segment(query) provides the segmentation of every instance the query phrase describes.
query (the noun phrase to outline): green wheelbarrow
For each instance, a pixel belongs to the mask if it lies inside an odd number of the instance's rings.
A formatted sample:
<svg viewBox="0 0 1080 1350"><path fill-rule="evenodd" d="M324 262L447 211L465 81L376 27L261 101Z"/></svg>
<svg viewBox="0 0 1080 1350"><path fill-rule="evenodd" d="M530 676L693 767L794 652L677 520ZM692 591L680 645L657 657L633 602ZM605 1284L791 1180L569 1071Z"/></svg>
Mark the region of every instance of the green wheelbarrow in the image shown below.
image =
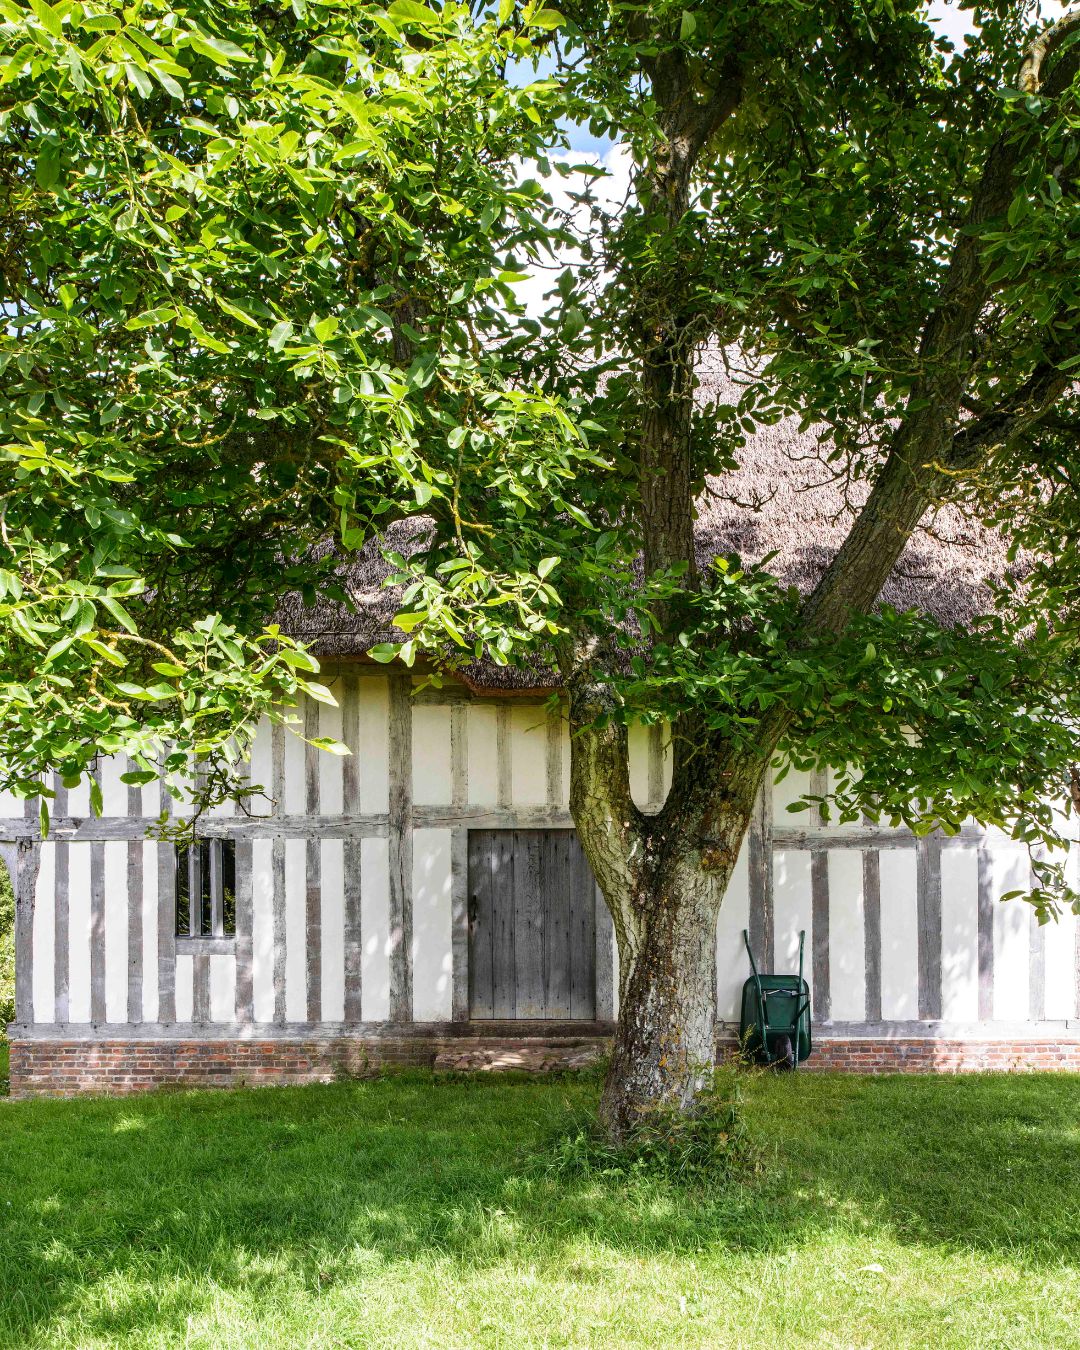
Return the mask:
<svg viewBox="0 0 1080 1350"><path fill-rule="evenodd" d="M799 934L799 970L797 975L759 974L745 928L743 935L753 974L743 984L740 1023L740 1042L744 1055L758 1063L781 1069L796 1069L812 1052L809 986L803 976L804 931Z"/></svg>

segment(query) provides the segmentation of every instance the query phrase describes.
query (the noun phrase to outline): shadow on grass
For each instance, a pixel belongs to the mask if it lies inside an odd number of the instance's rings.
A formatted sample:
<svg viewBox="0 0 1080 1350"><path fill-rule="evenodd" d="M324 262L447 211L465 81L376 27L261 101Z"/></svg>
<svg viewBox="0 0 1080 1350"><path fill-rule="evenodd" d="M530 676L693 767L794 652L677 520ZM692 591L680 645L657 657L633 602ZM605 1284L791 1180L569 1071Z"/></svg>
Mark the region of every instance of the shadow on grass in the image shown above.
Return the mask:
<svg viewBox="0 0 1080 1350"><path fill-rule="evenodd" d="M124 1290L94 1306L95 1334L107 1340L114 1332L182 1327L193 1302L233 1289L249 1295L287 1275L319 1291L356 1274L358 1262L377 1271L398 1263L441 1261L478 1268L506 1261L543 1267L569 1260L584 1240L621 1254L788 1251L832 1234L884 1234L902 1243L1002 1254L1034 1271L1076 1262L1080 1241L1080 1085L1074 1076L869 1079L806 1076L749 1079L745 1110L764 1163L762 1173L746 1183L688 1192L657 1181L559 1176L548 1166L551 1139L594 1106L597 1085L589 1082L434 1081L416 1076L333 1086L103 1101L6 1103L0 1115L0 1340L30 1341L97 1282Z"/></svg>

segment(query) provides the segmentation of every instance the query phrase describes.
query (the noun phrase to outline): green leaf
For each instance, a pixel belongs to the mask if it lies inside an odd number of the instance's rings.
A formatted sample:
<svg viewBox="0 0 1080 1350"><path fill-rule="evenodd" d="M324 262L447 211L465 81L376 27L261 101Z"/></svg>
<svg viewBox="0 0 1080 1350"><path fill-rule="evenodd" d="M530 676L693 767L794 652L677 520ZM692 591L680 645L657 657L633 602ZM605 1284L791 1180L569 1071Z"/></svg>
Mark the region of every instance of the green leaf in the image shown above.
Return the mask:
<svg viewBox="0 0 1080 1350"><path fill-rule="evenodd" d="M552 8L544 8L535 13L528 22L528 27L541 29L543 31L552 31L564 25L565 21L564 16L558 11Z"/></svg>
<svg viewBox="0 0 1080 1350"><path fill-rule="evenodd" d="M46 191L51 191L59 181L60 159L58 145L50 141L46 141L43 145L37 159L35 167L35 178L39 187Z"/></svg>
<svg viewBox="0 0 1080 1350"><path fill-rule="evenodd" d="M260 323L252 316L235 304L219 295L215 295L215 300L217 304L226 314L244 324L257 330L261 328Z"/></svg>
<svg viewBox="0 0 1080 1350"><path fill-rule="evenodd" d="M331 691L324 685L317 682L305 681L303 687L306 693L312 698L319 702L333 706L337 706L337 701Z"/></svg>
<svg viewBox="0 0 1080 1350"><path fill-rule="evenodd" d="M227 66L234 62L245 63L254 61L256 57L247 53L235 43L200 32L191 32L188 37L192 48L221 66Z"/></svg>
<svg viewBox="0 0 1080 1350"><path fill-rule="evenodd" d="M292 322L285 320L281 320L272 327L269 336L269 347L279 353L292 336L294 330Z"/></svg>
<svg viewBox="0 0 1080 1350"><path fill-rule="evenodd" d="M442 22L441 16L414 0L393 0L387 11L393 20L398 23L408 23L419 24L430 27L440 26Z"/></svg>
<svg viewBox="0 0 1080 1350"><path fill-rule="evenodd" d="M312 739L311 744L321 750L336 756L342 757L351 756L353 752L345 743L331 738L316 737Z"/></svg>

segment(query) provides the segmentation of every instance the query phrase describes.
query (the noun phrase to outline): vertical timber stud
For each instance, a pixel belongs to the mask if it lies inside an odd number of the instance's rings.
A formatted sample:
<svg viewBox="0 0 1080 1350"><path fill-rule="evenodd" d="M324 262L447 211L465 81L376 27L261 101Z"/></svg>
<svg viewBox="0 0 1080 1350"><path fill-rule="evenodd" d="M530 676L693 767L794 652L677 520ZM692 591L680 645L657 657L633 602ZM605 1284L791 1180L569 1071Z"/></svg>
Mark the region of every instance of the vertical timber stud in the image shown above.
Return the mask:
<svg viewBox="0 0 1080 1350"><path fill-rule="evenodd" d="M496 785L497 805L500 810L509 810L512 805L512 761L510 707L505 703L500 703L496 710Z"/></svg>
<svg viewBox="0 0 1080 1350"><path fill-rule="evenodd" d="M942 991L941 968L942 960L941 853L940 835L935 833L919 839L917 846L917 932L918 954L918 1013L920 1020L939 1020L942 1015Z"/></svg>
<svg viewBox="0 0 1080 1350"><path fill-rule="evenodd" d="M396 1022L412 1021L412 880L413 858L412 805L412 731L411 676L406 672L391 674L389 684L389 806L388 824L390 939L390 1020Z"/></svg>
<svg viewBox="0 0 1080 1350"><path fill-rule="evenodd" d="M129 1023L140 1023L143 1016L143 839L135 838L128 841L126 848L127 861L128 927L127 975L127 1019ZM126 805L128 818L137 818L142 816L142 788L138 785L128 785ZM127 759L128 772L134 772L138 767L133 760Z"/></svg>
<svg viewBox="0 0 1080 1350"><path fill-rule="evenodd" d="M27 1025L34 1021L33 993L33 929L37 879L40 857L40 844L24 838L18 843L14 883L16 908L15 923L15 1018L17 1023ZM36 819L39 811L38 798L27 798L24 803L24 817L28 822Z"/></svg>
<svg viewBox="0 0 1080 1350"><path fill-rule="evenodd" d="M467 1021L469 1016L469 983L468 960L469 939L468 890L468 829L462 825L455 825L451 833L451 962L452 970L451 1017L454 1022ZM452 804L458 812L467 808L469 792L468 777L467 708L462 704L454 704L451 709L450 735L452 784Z"/></svg>
<svg viewBox="0 0 1080 1350"><path fill-rule="evenodd" d="M279 1025L285 1022L286 941L285 840L278 825L272 839L272 893L274 1021ZM284 815L285 793L285 767L284 726L275 722L271 734L271 772L272 814L277 817Z"/></svg>
<svg viewBox="0 0 1080 1350"><path fill-rule="evenodd" d="M322 943L321 868L321 842L319 836L309 834L306 841L306 898L305 915L306 937L306 1002L308 1023L317 1023L322 1019L321 968ZM310 742L319 735L319 703L308 696L304 708L305 764L305 807L309 825L316 826L320 813L319 750Z"/></svg>
<svg viewBox="0 0 1080 1350"><path fill-rule="evenodd" d="M1033 1022L1042 1022L1045 1017L1045 929L1039 922L1035 908L1031 907L1029 913L1029 1019ZM1037 874L1032 867L1029 883L1033 889L1039 884Z"/></svg>
<svg viewBox="0 0 1080 1350"><path fill-rule="evenodd" d="M166 1023L176 1022L175 996L176 976L176 897L175 893L176 879L175 850L171 843L159 842L157 846L158 880L158 951L159 1021ZM161 815L171 814L171 799L162 776L159 800ZM164 763L160 767L164 776Z"/></svg>
<svg viewBox="0 0 1080 1350"><path fill-rule="evenodd" d="M69 844L59 838L54 846L55 935L54 940L54 1021L59 1024L66 1024L69 1019ZM58 818L68 815L68 793L58 776L54 780L53 812Z"/></svg>
<svg viewBox="0 0 1080 1350"><path fill-rule="evenodd" d="M548 806L556 810L563 804L562 716L560 708L549 708L547 712L546 727L546 796Z"/></svg>
<svg viewBox="0 0 1080 1350"><path fill-rule="evenodd" d="M811 931L812 945L812 982L815 1019L825 1022L831 1020L830 919L829 856L826 849L814 849L811 854L811 892L812 914ZM815 796L824 797L828 789L826 773L816 770L811 776L810 791ZM812 809L812 824L819 826L823 823L821 808L815 804Z"/></svg>
<svg viewBox="0 0 1080 1350"><path fill-rule="evenodd" d="M362 971L361 842L358 837L346 837L343 848L344 887L344 1016L347 1023L359 1022L361 1018ZM358 677L354 673L343 677L342 738L352 752L343 762L343 808L346 815L355 816L360 813L359 692Z"/></svg>
<svg viewBox="0 0 1080 1350"><path fill-rule="evenodd" d="M773 875L772 805L772 766L767 770L757 796L749 829L748 844L749 888L749 918L748 922L750 942L760 969L772 971L774 963Z"/></svg>
<svg viewBox="0 0 1080 1350"><path fill-rule="evenodd" d="M254 1021L253 950L253 846L251 838L240 838L235 843L234 903L235 907L235 957L236 969L234 1019L239 1024L250 1024Z"/></svg>
<svg viewBox="0 0 1080 1350"><path fill-rule="evenodd" d="M862 853L864 913L865 1016L867 1023L879 1023L882 1017L881 974L881 915L880 852L873 848Z"/></svg>
<svg viewBox="0 0 1080 1350"><path fill-rule="evenodd" d="M981 1022L993 1018L994 968L994 926L991 861L991 853L987 847L980 846L977 851L977 960L978 982L978 1017Z"/></svg>

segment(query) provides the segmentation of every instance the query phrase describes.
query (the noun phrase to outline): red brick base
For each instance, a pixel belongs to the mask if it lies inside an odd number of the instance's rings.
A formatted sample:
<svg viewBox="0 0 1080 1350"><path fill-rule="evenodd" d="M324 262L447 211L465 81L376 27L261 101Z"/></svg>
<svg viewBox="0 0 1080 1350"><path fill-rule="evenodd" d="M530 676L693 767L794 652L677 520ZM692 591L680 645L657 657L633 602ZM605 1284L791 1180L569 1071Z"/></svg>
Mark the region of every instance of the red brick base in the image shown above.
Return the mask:
<svg viewBox="0 0 1080 1350"><path fill-rule="evenodd" d="M10 1049L10 1088L12 1097L65 1097L96 1093L126 1095L165 1087L182 1088L230 1087L312 1083L373 1074L390 1065L432 1067L441 1055L443 1063L454 1062L463 1045L460 1039L415 1034L399 1037L249 1040L234 1039L200 1040L159 1039L86 1041L13 1038ZM1080 1071L1080 1040L1022 1039L864 1038L819 1036L805 1071L837 1070L864 1074L992 1071ZM600 1038L546 1038L541 1067L549 1069L584 1062L585 1051L604 1046ZM519 1052L528 1045L535 1059L537 1039L486 1037L470 1041L491 1054L487 1067L523 1066ZM735 1042L726 1040L717 1047L721 1058L735 1053Z"/></svg>

